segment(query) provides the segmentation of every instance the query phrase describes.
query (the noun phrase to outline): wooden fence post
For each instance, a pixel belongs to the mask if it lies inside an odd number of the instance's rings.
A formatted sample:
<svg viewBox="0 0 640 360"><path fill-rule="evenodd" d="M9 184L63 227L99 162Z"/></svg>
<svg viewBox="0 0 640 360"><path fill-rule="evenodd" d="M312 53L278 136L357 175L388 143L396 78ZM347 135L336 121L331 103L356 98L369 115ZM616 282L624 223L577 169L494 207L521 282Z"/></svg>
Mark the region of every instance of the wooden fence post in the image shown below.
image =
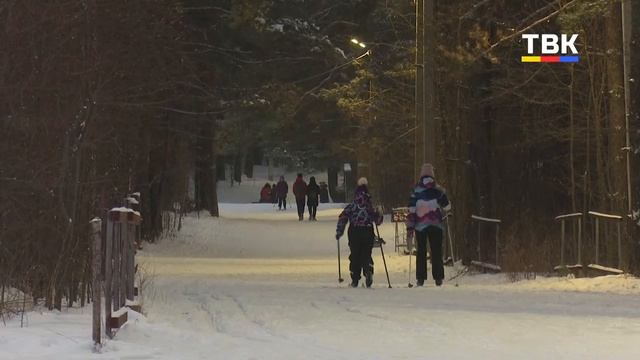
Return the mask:
<svg viewBox="0 0 640 360"><path fill-rule="evenodd" d="M102 221L98 218L94 218L91 222L92 235L93 241L93 249L92 253L93 257L92 270L92 328L92 337L95 346L99 346L102 342L101 337L101 315L102 281L102 238L101 240Z"/></svg>
<svg viewBox="0 0 640 360"><path fill-rule="evenodd" d="M122 223L118 220L114 225L113 253L113 264L112 285L112 290L113 308L118 309L120 308L119 300L120 278L120 256L121 228ZM119 217L121 213L116 212L117 216Z"/></svg>
<svg viewBox="0 0 640 360"><path fill-rule="evenodd" d="M578 217L578 240L577 259L577 264L582 265L582 252L581 254L582 248L582 219Z"/></svg>
<svg viewBox="0 0 640 360"><path fill-rule="evenodd" d="M135 238L136 226L131 224L127 226L129 231L128 242L128 257L127 280L128 278L127 287L127 299L133 301L135 297L134 296L135 265Z"/></svg>
<svg viewBox="0 0 640 360"><path fill-rule="evenodd" d="M563 266L565 265L565 219L561 219L561 242L560 261L560 265Z"/></svg>
<svg viewBox="0 0 640 360"><path fill-rule="evenodd" d="M120 258L120 262L119 303L118 302L119 308L124 307L126 302L126 295L127 281L126 277L128 264L128 245L129 238L128 223L128 219L126 215L121 223L121 235L120 250L119 254Z"/></svg>
<svg viewBox="0 0 640 360"><path fill-rule="evenodd" d="M618 257L618 269L622 269L622 256L621 237L621 224L622 220L619 220L617 224L617 237Z"/></svg>
<svg viewBox="0 0 640 360"><path fill-rule="evenodd" d="M112 312L112 303L113 299L112 294L113 286L112 288L113 272L113 247L114 227L115 223L113 219L114 214L110 211L108 215L105 246L105 306L105 328L107 336L110 338L112 337L112 330L110 325L110 321Z"/></svg>
<svg viewBox="0 0 640 360"><path fill-rule="evenodd" d="M499 223L496 224L495 243L495 257L496 265L499 265L499 225L500 227Z"/></svg>
<svg viewBox="0 0 640 360"><path fill-rule="evenodd" d="M481 242L481 224L482 223L478 222L478 240L477 247L478 257L478 261L483 261L482 256L482 254L481 249L482 251Z"/></svg>
<svg viewBox="0 0 640 360"><path fill-rule="evenodd" d="M595 219L595 233L596 231L595 238L595 264L599 264L599 221L597 217Z"/></svg>

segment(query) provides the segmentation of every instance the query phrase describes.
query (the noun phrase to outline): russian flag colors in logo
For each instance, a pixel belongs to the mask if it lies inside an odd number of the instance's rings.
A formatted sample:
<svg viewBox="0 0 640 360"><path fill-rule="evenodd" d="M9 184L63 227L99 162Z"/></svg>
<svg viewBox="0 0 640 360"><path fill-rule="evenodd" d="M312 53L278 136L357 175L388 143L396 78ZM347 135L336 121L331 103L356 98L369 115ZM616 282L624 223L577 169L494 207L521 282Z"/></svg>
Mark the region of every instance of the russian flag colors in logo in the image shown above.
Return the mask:
<svg viewBox="0 0 640 360"><path fill-rule="evenodd" d="M577 63L581 59L575 45L578 35L574 34L570 37L564 33L560 36L553 34L523 34L522 37L527 43L527 55L521 57L521 63ZM535 55L535 48L536 40L540 42L540 51L542 55Z"/></svg>

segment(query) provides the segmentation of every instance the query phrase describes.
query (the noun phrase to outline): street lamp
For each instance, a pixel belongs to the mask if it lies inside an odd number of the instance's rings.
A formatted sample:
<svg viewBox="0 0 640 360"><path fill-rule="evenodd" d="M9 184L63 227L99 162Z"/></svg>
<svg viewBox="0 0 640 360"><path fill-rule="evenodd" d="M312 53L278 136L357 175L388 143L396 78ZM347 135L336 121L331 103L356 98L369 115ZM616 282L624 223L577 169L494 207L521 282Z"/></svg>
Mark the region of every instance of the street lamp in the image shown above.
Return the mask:
<svg viewBox="0 0 640 360"><path fill-rule="evenodd" d="M358 39L354 38L352 38L351 41L352 43L361 47L362 48L366 48L366 44L363 44L365 43L359 41Z"/></svg>

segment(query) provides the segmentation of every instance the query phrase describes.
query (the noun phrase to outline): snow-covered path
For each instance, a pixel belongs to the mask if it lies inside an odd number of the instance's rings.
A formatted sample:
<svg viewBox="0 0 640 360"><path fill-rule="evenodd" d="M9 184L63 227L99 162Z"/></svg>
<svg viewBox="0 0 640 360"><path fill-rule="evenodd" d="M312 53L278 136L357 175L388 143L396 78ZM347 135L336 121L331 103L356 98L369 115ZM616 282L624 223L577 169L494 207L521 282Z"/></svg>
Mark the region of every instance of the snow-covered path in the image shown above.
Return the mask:
<svg viewBox="0 0 640 360"><path fill-rule="evenodd" d="M15 321L0 329L0 358L149 359L540 359L636 359L640 353L640 281L634 278L612 277L592 280L548 279L510 283L501 276L467 276L441 287L407 288L407 257L396 256L393 252L390 223L380 229L390 244L385 248L393 289L387 287L379 251L375 250L376 276L373 289L352 289L337 283L336 243L333 238L337 209L325 208L319 213L319 222L297 222L292 212L277 212L269 205L246 205L222 205L222 219L191 216L185 219L183 231L176 237L145 248L138 258L153 280L145 294L145 311L148 317L132 321L98 355L90 352L89 314L30 314L30 328L18 330ZM343 277L348 278L347 262L348 249L342 240ZM73 324L57 325L51 318L68 319L73 315ZM39 342L34 346L25 345L26 339Z"/></svg>

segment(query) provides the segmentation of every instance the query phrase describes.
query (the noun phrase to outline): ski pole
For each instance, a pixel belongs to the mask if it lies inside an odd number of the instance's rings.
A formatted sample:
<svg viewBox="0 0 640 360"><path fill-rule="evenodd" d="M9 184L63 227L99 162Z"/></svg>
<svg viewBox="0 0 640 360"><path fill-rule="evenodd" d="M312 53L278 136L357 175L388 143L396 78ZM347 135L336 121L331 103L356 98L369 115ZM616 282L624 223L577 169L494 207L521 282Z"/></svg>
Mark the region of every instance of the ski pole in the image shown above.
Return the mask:
<svg viewBox="0 0 640 360"><path fill-rule="evenodd" d="M341 283L345 280L341 277L341 273L340 256L340 243L338 238L337 241L338 259L338 279L339 283Z"/></svg>
<svg viewBox="0 0 640 360"><path fill-rule="evenodd" d="M411 259L413 255L412 254L412 249L409 249L409 263L408 280L408 287L410 288L414 287L411 281L412 270L411 272L412 266L412 259Z"/></svg>
<svg viewBox="0 0 640 360"><path fill-rule="evenodd" d="M373 223L375 224L377 236L379 240L380 244L381 253L383 260L383 262L387 279L388 283L388 288L392 288L389 277L386 261L384 254L383 246L385 243L385 241L380 237L378 228L377 224Z"/></svg>
<svg viewBox="0 0 640 360"><path fill-rule="evenodd" d="M447 235L449 239L449 245L451 257L453 264L455 264L455 258L454 251L453 242L450 231L448 218L453 215L450 213L446 215L445 219L446 223Z"/></svg>

